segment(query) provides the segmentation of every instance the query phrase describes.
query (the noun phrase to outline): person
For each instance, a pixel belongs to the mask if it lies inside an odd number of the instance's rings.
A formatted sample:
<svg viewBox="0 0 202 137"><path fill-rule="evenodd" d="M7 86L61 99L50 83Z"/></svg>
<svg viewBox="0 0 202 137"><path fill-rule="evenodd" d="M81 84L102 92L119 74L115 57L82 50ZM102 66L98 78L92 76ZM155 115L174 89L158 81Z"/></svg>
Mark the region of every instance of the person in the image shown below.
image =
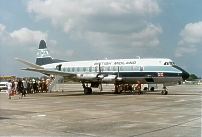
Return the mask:
<svg viewBox="0 0 202 137"><path fill-rule="evenodd" d="M19 98L22 98L22 94L24 90L24 88L21 78L18 82L17 87L18 91L17 89L19 96Z"/></svg>
<svg viewBox="0 0 202 137"><path fill-rule="evenodd" d="M45 81L42 81L42 94L44 90L46 93L47 91L47 86Z"/></svg>
<svg viewBox="0 0 202 137"><path fill-rule="evenodd" d="M140 94L144 94L143 93L141 90L141 83L138 79L137 82L136 88L138 91L139 96Z"/></svg>
<svg viewBox="0 0 202 137"><path fill-rule="evenodd" d="M18 81L17 78L14 82L15 86L15 93L17 94L18 93L17 88Z"/></svg>
<svg viewBox="0 0 202 137"><path fill-rule="evenodd" d="M33 80L33 93L38 93L38 82L35 80Z"/></svg>
<svg viewBox="0 0 202 137"><path fill-rule="evenodd" d="M30 87L31 83L30 85L31 81L32 80L29 81L28 79L27 84L27 94L30 94L31 92L31 85Z"/></svg>
<svg viewBox="0 0 202 137"><path fill-rule="evenodd" d="M24 96L24 98L27 91L27 82L24 78L22 82L23 84L23 86L24 88L22 92L22 96Z"/></svg>
<svg viewBox="0 0 202 137"><path fill-rule="evenodd" d="M42 92L42 80L39 80L38 83L38 91L41 92Z"/></svg>
<svg viewBox="0 0 202 137"><path fill-rule="evenodd" d="M6 84L7 90L6 92L8 96L8 99L11 99L11 95L12 85L11 80L8 80L8 83Z"/></svg>
<svg viewBox="0 0 202 137"><path fill-rule="evenodd" d="M15 86L14 80L11 80L12 86L12 90L14 90Z"/></svg>

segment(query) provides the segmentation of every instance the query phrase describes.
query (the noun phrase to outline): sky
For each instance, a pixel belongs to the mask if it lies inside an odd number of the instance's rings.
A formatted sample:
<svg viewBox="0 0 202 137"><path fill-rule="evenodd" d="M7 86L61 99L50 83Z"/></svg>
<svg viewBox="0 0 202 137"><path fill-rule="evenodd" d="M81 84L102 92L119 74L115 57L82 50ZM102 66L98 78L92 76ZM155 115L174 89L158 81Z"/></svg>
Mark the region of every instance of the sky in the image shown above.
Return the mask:
<svg viewBox="0 0 202 137"><path fill-rule="evenodd" d="M41 76L41 74L33 72L22 71L21 68L28 67L13 59L18 58L34 63L36 60L38 46L41 39L45 40L47 44L49 52L53 58L62 59L72 61L103 59L131 59L139 57L144 58L168 58L172 60L179 66L180 66L191 74L202 77L202 14L202 0L82 0L0 0L0 75L14 75L19 77L34 76Z"/></svg>

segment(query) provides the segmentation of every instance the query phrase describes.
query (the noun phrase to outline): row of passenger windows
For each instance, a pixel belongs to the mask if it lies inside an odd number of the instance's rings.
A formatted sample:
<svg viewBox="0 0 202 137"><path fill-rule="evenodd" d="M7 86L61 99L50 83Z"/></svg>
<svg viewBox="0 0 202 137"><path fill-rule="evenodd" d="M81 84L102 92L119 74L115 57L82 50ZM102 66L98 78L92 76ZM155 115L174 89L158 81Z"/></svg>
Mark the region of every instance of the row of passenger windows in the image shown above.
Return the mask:
<svg viewBox="0 0 202 137"><path fill-rule="evenodd" d="M78 68L74 67L62 68L61 72L62 71L67 72L97 72L99 71L99 67L97 66L95 67L76 67ZM102 73L104 71L118 71L118 67L116 66L111 67L111 66L106 67L102 66L101 69ZM120 66L119 69L120 71L124 71L124 67L122 66ZM135 66L132 66L131 69L131 71L134 71L135 70ZM138 68L140 69L138 70L143 71L144 68L142 66Z"/></svg>

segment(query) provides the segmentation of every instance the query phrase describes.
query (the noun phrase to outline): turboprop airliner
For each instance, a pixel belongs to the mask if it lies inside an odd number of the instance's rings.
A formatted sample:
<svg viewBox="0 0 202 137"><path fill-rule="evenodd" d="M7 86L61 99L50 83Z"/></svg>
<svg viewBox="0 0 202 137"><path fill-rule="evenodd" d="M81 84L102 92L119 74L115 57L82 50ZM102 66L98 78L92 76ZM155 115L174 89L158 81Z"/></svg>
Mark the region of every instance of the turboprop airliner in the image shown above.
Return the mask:
<svg viewBox="0 0 202 137"><path fill-rule="evenodd" d="M115 93L119 93L119 84L137 84L137 79L143 84L162 84L166 83L183 81L189 78L189 73L180 67L175 64L171 59L161 58L149 58L127 59L121 59L99 60L77 61L68 61L56 59L53 59L50 55L47 48L46 42L42 39L39 44L38 52L37 53L36 64L28 62L19 58L15 58L16 60L25 64L31 68L23 68L22 70L38 72L51 76L53 74L56 78L60 76L69 79L73 81L77 81L81 83L84 89L85 94L92 94L92 88L99 88L102 92L102 83L110 83L115 85L115 89ZM162 94L168 94L167 90L163 91L162 90Z"/></svg>

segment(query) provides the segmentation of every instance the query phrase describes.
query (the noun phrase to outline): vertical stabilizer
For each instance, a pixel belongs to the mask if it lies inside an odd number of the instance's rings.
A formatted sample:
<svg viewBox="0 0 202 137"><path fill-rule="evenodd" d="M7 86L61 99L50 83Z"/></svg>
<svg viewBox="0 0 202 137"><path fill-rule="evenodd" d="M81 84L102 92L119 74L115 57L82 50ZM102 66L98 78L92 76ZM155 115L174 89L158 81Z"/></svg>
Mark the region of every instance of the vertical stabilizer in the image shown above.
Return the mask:
<svg viewBox="0 0 202 137"><path fill-rule="evenodd" d="M39 65L43 65L47 64L52 63L52 58L49 54L46 44L47 43L43 40L41 40L39 44L38 52L37 53L36 64Z"/></svg>
<svg viewBox="0 0 202 137"><path fill-rule="evenodd" d="M54 63L65 62L69 62L68 61L59 59L53 59L49 54L49 50L48 52L47 46L45 40L41 40L39 44L38 53L37 51L36 65L40 65L38 66Z"/></svg>

